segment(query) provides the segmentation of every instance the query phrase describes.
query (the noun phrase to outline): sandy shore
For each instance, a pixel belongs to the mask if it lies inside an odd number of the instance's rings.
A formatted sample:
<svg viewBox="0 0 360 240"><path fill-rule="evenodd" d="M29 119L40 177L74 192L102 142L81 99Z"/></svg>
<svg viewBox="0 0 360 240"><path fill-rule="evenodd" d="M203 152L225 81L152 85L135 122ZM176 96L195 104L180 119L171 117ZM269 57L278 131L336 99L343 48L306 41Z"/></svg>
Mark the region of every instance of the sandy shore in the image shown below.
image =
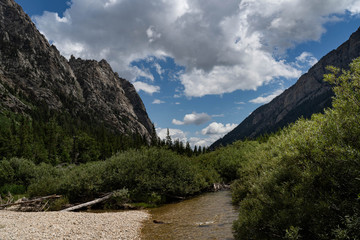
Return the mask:
<svg viewBox="0 0 360 240"><path fill-rule="evenodd" d="M62 212L34 212L28 213L5 211L0 211L0 240L37 239L132 239L140 239L141 222L147 219L150 215L145 211L130 211L111 213L84 213Z"/></svg>

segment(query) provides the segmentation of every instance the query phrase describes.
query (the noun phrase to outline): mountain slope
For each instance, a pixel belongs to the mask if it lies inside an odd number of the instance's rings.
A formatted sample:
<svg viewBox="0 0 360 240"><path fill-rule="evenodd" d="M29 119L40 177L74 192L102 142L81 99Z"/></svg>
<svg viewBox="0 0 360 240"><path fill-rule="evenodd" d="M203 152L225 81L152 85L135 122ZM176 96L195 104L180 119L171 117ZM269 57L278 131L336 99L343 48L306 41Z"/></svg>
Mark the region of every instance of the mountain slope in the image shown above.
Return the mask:
<svg viewBox="0 0 360 240"><path fill-rule="evenodd" d="M330 85L323 81L323 76L326 72L326 67L330 65L346 69L352 60L360 56L360 29L358 29L348 40L335 50L332 51L325 56L317 63L305 74L301 76L295 84L269 103L258 108L248 117L233 130L210 146L212 149L221 145L225 146L237 140L241 140L247 138L252 139L266 133L271 133L295 121L302 116L307 119L314 113L322 112L324 108L330 107L333 94Z"/></svg>
<svg viewBox="0 0 360 240"><path fill-rule="evenodd" d="M65 112L76 118L80 117L96 123L104 124L110 130L118 133L139 134L149 142L153 134L153 126L146 112L144 105L132 84L116 75L105 60L99 62L92 60L84 60L72 58L68 61L58 51L55 46L49 44L43 35L39 33L29 16L24 13L21 7L12 0L0 0L0 110L9 110L13 112L28 113L38 106L45 106L57 112Z"/></svg>

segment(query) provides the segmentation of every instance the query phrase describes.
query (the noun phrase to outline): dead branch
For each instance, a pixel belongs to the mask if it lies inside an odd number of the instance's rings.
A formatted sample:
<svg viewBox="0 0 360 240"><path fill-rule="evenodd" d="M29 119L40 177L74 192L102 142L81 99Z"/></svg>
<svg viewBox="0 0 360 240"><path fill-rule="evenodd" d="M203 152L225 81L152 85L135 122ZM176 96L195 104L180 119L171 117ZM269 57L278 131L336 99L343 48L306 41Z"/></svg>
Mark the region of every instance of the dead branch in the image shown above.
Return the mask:
<svg viewBox="0 0 360 240"><path fill-rule="evenodd" d="M111 198L113 194L114 193L111 193L101 198L96 199L92 201L88 202L75 206L61 210L62 211L72 211L76 210L90 206L94 205L101 202Z"/></svg>
<svg viewBox="0 0 360 240"><path fill-rule="evenodd" d="M60 195L49 195L51 196L47 196L34 199L25 201L21 201L13 203L9 203L1 205L0 204L0 208L3 208L16 205L24 205L38 202L42 202L44 200L49 199L53 199L63 197Z"/></svg>

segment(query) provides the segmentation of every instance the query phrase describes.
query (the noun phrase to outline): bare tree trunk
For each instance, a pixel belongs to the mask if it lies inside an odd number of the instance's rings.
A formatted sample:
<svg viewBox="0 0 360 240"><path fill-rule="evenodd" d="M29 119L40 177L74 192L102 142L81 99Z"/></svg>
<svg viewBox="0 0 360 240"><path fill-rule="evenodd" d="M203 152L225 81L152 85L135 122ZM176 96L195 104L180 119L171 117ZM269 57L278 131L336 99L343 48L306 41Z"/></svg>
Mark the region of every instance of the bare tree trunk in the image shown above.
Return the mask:
<svg viewBox="0 0 360 240"><path fill-rule="evenodd" d="M101 198L96 199L92 201L75 206L61 210L61 212L73 211L76 210L96 204L111 198L113 194L114 193L111 193Z"/></svg>

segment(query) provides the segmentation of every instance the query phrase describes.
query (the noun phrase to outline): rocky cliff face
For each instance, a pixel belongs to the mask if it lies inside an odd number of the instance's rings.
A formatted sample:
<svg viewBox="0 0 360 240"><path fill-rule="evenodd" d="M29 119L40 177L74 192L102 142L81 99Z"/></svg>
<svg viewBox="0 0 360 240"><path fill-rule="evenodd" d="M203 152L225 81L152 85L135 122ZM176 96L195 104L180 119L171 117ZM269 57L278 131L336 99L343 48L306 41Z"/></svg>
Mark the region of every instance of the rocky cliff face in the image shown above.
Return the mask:
<svg viewBox="0 0 360 240"><path fill-rule="evenodd" d="M302 116L308 118L314 113L322 112L325 108L330 107L333 94L330 85L323 81L323 76L326 72L326 67L330 65L346 69L352 60L360 56L360 29L351 35L350 39L337 48L326 55L305 74L300 77L296 84L288 89L269 103L258 108L237 127L232 131L211 145L211 149L221 145L225 146L237 140L248 138L254 138L265 133L271 133L295 121Z"/></svg>
<svg viewBox="0 0 360 240"><path fill-rule="evenodd" d="M153 127L142 101L131 83L119 77L105 60L100 61L75 59L73 56L69 61L62 56L55 46L49 44L45 37L39 33L29 17L23 11L21 7L12 0L0 0L0 108L18 112L31 111L32 107L42 104L49 108L60 112L65 111L73 116L86 115L93 121L102 123L120 133L139 133L149 140L153 134Z"/></svg>

